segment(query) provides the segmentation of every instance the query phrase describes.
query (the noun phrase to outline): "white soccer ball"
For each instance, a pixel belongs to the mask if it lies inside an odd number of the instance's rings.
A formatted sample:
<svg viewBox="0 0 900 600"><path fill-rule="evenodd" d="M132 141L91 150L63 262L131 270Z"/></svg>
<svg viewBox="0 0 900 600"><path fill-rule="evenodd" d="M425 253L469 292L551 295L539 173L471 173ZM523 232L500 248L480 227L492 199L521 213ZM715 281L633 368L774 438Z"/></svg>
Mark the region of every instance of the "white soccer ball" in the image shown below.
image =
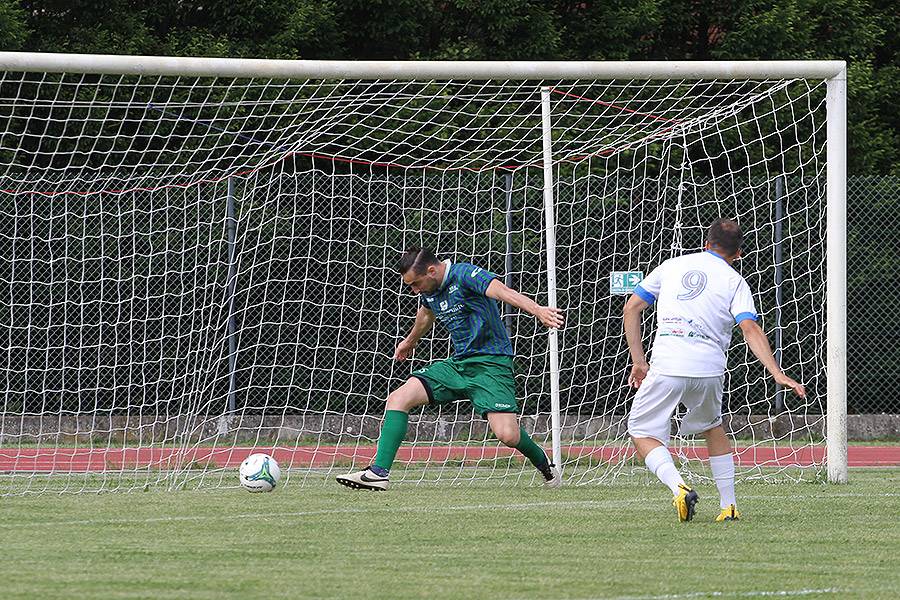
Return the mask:
<svg viewBox="0 0 900 600"><path fill-rule="evenodd" d="M281 475L280 467L272 456L260 453L249 455L242 463L239 469L239 477L241 485L250 492L270 492L276 487Z"/></svg>

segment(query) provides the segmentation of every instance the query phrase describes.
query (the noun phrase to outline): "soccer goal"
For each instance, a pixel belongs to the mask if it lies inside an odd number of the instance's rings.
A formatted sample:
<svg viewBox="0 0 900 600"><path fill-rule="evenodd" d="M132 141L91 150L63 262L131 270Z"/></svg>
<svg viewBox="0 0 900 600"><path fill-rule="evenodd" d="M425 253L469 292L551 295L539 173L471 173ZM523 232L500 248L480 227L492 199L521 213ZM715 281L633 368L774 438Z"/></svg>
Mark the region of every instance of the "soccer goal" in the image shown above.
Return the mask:
<svg viewBox="0 0 900 600"><path fill-rule="evenodd" d="M412 324L417 303L394 270L403 248L430 245L442 258L475 263L502 276L508 285L566 312L566 328L549 333L530 316L504 312L517 355L517 379L522 423L553 455L567 484L601 483L646 473L628 447L624 419L634 394L625 386L630 365L622 330L622 308L632 286L664 259L701 248L709 221L721 216L737 218L746 232L746 247L737 267L754 292L763 325L786 372L806 385L809 397L799 400L774 386L736 332L726 380L725 422L735 441L739 479L847 479L845 333L845 219L846 83L844 62L324 62L0 53L0 336L5 341L0 356L0 494L237 486L236 466L252 452L269 452L279 459L287 485L315 485L372 460L386 396L416 369L451 353L445 329L436 328L407 363L391 361L395 345ZM536 472L493 438L467 401L414 413L391 480L403 482L528 484ZM708 477L701 442L676 436L672 447L692 481ZM643 328L649 344L652 309Z"/></svg>

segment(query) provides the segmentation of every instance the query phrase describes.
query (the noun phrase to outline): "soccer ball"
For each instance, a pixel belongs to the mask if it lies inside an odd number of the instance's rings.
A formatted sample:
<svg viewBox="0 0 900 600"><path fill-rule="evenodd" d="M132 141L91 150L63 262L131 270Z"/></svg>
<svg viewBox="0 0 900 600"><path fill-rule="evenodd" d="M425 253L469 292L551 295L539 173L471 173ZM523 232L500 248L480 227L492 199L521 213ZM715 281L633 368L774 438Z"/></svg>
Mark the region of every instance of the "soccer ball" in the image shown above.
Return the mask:
<svg viewBox="0 0 900 600"><path fill-rule="evenodd" d="M239 469L239 477L241 485L250 492L270 492L275 488L280 478L281 472L278 464L272 456L260 453L249 455L242 463Z"/></svg>

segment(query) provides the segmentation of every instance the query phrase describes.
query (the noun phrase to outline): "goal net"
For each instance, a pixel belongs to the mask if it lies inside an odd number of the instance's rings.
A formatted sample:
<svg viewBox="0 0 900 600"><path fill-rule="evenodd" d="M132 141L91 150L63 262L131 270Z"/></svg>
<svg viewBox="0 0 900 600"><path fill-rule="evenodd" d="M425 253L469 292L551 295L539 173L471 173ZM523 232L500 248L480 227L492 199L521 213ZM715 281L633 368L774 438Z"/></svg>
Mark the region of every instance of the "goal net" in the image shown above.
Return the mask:
<svg viewBox="0 0 900 600"><path fill-rule="evenodd" d="M807 386L805 400L777 389L736 332L729 358L723 411L735 443L739 478L812 479L824 472L827 412L826 263L827 74L725 76L595 76L545 72L420 74L397 64L369 73L328 72L318 63L277 63L293 73L253 72L263 61L138 60L107 65L97 56L27 67L6 55L0 86L0 361L0 494L236 486L236 467L251 451L269 452L281 463L286 485L314 484L372 462L386 398L415 369L450 355L448 333L438 325L408 362L392 361L393 348L412 326L417 303L394 269L407 246L430 245L442 258L478 264L542 304L555 303L566 312L566 328L550 334L533 317L503 309L516 354L521 423L559 460L569 485L647 476L629 448L624 422L634 394L626 386L630 364L620 318L629 287L668 257L701 249L708 224L716 217L737 218L747 234L743 258L735 265L754 292L762 323L786 372ZM395 482L532 483L536 473L520 456L498 443L467 401L416 411L391 476ZM696 481L708 476L702 441L675 436L671 446L686 474ZM645 348L654 329L652 308L644 322Z"/></svg>

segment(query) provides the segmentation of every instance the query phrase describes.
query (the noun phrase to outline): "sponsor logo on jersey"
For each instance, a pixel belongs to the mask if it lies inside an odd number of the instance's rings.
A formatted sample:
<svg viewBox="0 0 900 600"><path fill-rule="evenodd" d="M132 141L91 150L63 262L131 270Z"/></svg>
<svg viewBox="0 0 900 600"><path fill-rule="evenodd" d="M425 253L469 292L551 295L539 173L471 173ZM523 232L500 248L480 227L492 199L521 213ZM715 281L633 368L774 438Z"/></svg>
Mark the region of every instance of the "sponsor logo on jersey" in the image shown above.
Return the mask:
<svg viewBox="0 0 900 600"><path fill-rule="evenodd" d="M685 337L686 333L684 329L668 326L669 327L660 326L658 334L661 337Z"/></svg>
<svg viewBox="0 0 900 600"><path fill-rule="evenodd" d="M440 303L440 309L443 310L447 310L449 305L448 301L443 301L441 302Z"/></svg>
<svg viewBox="0 0 900 600"><path fill-rule="evenodd" d="M454 285L456 284L449 286L449 293L452 293L458 290L459 289L458 285Z"/></svg>

